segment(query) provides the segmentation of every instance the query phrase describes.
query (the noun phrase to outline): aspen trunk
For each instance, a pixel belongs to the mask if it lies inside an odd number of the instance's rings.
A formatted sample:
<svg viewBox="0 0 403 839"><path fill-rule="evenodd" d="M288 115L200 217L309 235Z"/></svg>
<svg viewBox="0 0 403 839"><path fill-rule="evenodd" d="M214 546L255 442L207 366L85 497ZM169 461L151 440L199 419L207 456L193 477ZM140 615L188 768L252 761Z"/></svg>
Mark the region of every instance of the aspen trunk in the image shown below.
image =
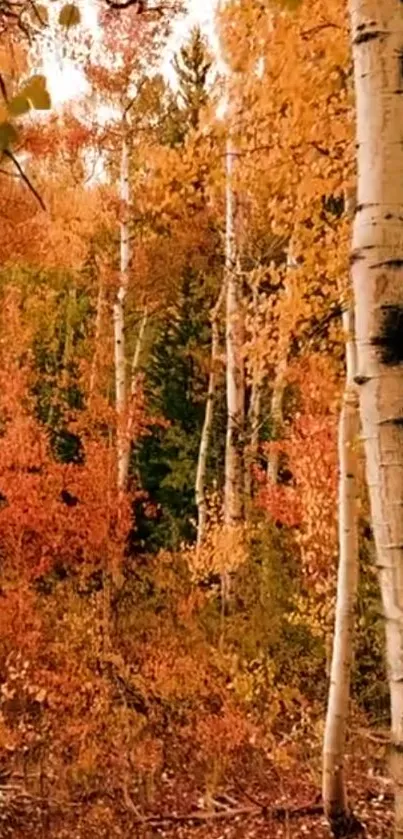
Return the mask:
<svg viewBox="0 0 403 839"><path fill-rule="evenodd" d="M144 338L148 321L148 309L145 307L140 324L139 332L137 338L131 366L131 392L133 393L135 387L135 383L140 364L141 353L143 348Z"/></svg>
<svg viewBox="0 0 403 839"><path fill-rule="evenodd" d="M388 675L391 698L392 773L395 783L395 837L403 837L403 336L403 146L401 136L403 121L403 3L398 0L350 0L350 9L356 95L358 168L358 192L353 234L352 269L354 291L358 365L357 375L373 529L386 628Z"/></svg>
<svg viewBox="0 0 403 839"><path fill-rule="evenodd" d="M253 479L252 470L253 466L256 462L259 446L259 433L261 409L261 380L256 375L252 383L249 416L250 441L245 456L245 498L246 504L250 504L253 494Z"/></svg>
<svg viewBox="0 0 403 839"><path fill-rule="evenodd" d="M75 286L70 286L68 293L68 298L66 310L66 324L65 339L63 355L63 370L65 375L68 375L68 366L71 360L72 356L74 336L74 328L73 324L74 318L74 311L76 306L77 296L77 291Z"/></svg>
<svg viewBox="0 0 403 839"><path fill-rule="evenodd" d="M225 255L226 299L226 340L227 372L226 380L227 388L227 425L225 467L224 517L226 526L235 527L243 521L243 443L244 421L244 364L242 354L243 337L241 303L241 284L236 255L235 216L235 200L233 186L233 150L231 138L227 142L226 163L226 232Z"/></svg>
<svg viewBox="0 0 403 839"><path fill-rule="evenodd" d="M102 276L100 272L96 309L94 340L94 349L91 366L90 374L88 399L90 405L94 394L97 371L97 366L99 359L99 348L105 299L105 290Z"/></svg>
<svg viewBox="0 0 403 839"><path fill-rule="evenodd" d="M115 390L117 425L117 485L120 492L124 491L127 481L129 462L129 444L126 425L127 401L127 390L125 336L125 300L127 291L130 254L128 218L129 190L129 153L127 137L126 122L124 118L121 157L120 186L121 211L120 232L120 271L119 284L113 309L115 360Z"/></svg>
<svg viewBox="0 0 403 839"><path fill-rule="evenodd" d="M195 487L195 497L198 515L197 536L197 547L201 546L205 532L207 517L207 509L205 495L206 471L208 454L210 442L214 411L214 403L216 392L217 368L217 362L219 347L219 335L218 322L219 312L221 307L225 289L224 284L216 304L213 310L211 320L212 339L211 344L211 361L206 404L204 421L201 435L197 468Z"/></svg>
<svg viewBox="0 0 403 839"><path fill-rule="evenodd" d="M358 456L356 449L359 429L358 394L355 382L356 370L356 354L353 311L350 309L343 313L343 323L346 340L346 381L340 417L338 449L339 457L339 497L338 501L339 519L339 560L333 653L331 666L329 695L324 738L323 773L323 795L324 809L334 836L352 835L352 829L356 823L348 805L344 773L344 755L350 693L350 674L352 661L355 611L359 569L358 546Z"/></svg>
<svg viewBox="0 0 403 839"><path fill-rule="evenodd" d="M280 324L279 353L279 359L277 364L272 394L270 414L272 427L273 439L277 440L281 433L283 422L283 405L286 382L286 375L288 367L290 334L290 312L287 311L283 317L283 324ZM287 258L287 263L284 295L287 306L291 297L292 270L297 266L290 249ZM278 480L279 462L279 455L277 451L270 452L267 469L267 476L270 482L276 484Z"/></svg>
<svg viewBox="0 0 403 839"><path fill-rule="evenodd" d="M248 416L248 427L249 441L245 451L245 504L249 512L253 492L253 482L252 469L257 457L259 445L259 434L261 407L262 377L262 361L258 346L259 336L259 314L258 310L259 298L259 279L254 283L253 294L253 343L254 355L252 367L252 381L250 401Z"/></svg>
<svg viewBox="0 0 403 839"><path fill-rule="evenodd" d="M127 439L127 458L126 465L127 469L123 485L127 486L128 478L129 455L132 437L133 428L136 393L138 381L138 376L140 361L148 319L148 309L145 307L140 325L132 360L131 368L130 387L130 403L127 410L126 441Z"/></svg>
<svg viewBox="0 0 403 839"><path fill-rule="evenodd" d="M273 439L277 440L280 434L283 423L283 403L286 381L286 374L288 366L288 353L286 350L280 359L277 366L272 395L270 412L273 435ZM267 476L270 482L276 484L278 480L279 462L279 455L277 451L271 451L269 457L267 471Z"/></svg>

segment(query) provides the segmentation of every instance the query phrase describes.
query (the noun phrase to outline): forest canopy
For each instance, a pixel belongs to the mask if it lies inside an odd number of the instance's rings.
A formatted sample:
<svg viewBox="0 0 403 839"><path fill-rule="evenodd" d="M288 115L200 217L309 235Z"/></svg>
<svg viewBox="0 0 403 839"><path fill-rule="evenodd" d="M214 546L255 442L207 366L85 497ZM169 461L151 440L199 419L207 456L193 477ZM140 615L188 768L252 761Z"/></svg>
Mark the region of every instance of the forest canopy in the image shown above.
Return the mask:
<svg viewBox="0 0 403 839"><path fill-rule="evenodd" d="M176 0L96 0L87 2L0 0L0 836L18 839L80 837L266 837L403 836L403 611L401 585L403 562L403 398L402 341L403 147L401 142L403 5L394 0L281 0L214 3L206 30L207 7L192 12ZM68 70L83 87L58 101L50 68Z"/></svg>

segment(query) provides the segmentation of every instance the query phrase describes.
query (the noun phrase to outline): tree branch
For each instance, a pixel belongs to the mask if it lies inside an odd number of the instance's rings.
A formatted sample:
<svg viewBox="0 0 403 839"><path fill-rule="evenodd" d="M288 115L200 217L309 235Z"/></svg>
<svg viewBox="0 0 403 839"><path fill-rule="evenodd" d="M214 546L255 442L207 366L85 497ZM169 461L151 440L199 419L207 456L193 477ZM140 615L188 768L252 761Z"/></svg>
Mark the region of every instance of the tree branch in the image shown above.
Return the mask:
<svg viewBox="0 0 403 839"><path fill-rule="evenodd" d="M131 823L138 824L148 824L156 826L165 823L177 823L200 822L219 820L223 820L229 818L234 818L241 815L249 816L255 816L260 815L267 819L272 819L282 821L290 819L323 814L323 806L316 797L314 802L299 807L291 808L283 806L271 808L264 805L258 806L241 806L231 809L215 811L199 810L194 811L187 814L164 814L141 817L134 819Z"/></svg>
<svg viewBox="0 0 403 839"><path fill-rule="evenodd" d="M309 29L301 31L301 38L308 39L310 35L313 35L328 28L333 28L340 29L341 27L335 23L329 22L325 22Z"/></svg>
<svg viewBox="0 0 403 839"><path fill-rule="evenodd" d="M0 89L3 97L6 103L8 103L8 98L6 86L3 78L1 74L0 75Z"/></svg>
<svg viewBox="0 0 403 839"><path fill-rule="evenodd" d="M18 160L10 150L6 149L2 153L11 160L15 166L21 178L38 202L43 210L46 211L46 206L42 198L26 174Z"/></svg>

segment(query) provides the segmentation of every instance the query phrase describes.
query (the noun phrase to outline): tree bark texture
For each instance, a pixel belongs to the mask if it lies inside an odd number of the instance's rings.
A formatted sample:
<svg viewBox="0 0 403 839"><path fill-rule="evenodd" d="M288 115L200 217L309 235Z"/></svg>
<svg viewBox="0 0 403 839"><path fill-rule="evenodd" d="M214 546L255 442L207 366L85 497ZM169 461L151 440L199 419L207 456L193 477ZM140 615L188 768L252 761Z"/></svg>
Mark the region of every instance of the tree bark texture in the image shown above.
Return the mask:
<svg viewBox="0 0 403 839"><path fill-rule="evenodd" d="M201 435L197 467L195 487L195 497L198 514L197 535L197 547L201 546L205 533L207 521L207 509L205 492L207 463L214 415L214 402L216 394L217 380L217 365L219 349L219 328L218 319L225 291L225 285L223 285L216 303L212 312L211 321L211 360L206 403L204 421Z"/></svg>
<svg viewBox="0 0 403 839"><path fill-rule="evenodd" d="M340 416L338 445L339 467L338 526L339 540L339 560L334 638L327 713L325 728L323 762L323 795L324 809L334 836L347 836L351 832L352 814L348 804L344 768L344 758L350 694L350 677L352 662L355 613L359 570L358 521L358 459L357 446L359 431L359 418L357 386L355 382L356 370L356 354L353 310L350 308L343 313L343 323L346 340L346 380Z"/></svg>
<svg viewBox="0 0 403 839"><path fill-rule="evenodd" d="M130 254L129 229L128 222L128 208L130 195L129 178L129 150L128 146L126 122L124 117L122 128L122 137L120 181L121 218L120 225L120 270L119 283L113 309L115 360L115 390L117 425L117 485L120 492L125 490L127 480L129 463L129 443L126 426L127 400L126 354L125 345L125 300L127 291Z"/></svg>
<svg viewBox="0 0 403 839"><path fill-rule="evenodd" d="M353 234L352 263L358 360L357 377L373 529L386 628L387 662L391 701L392 772L395 783L395 837L403 837L403 148L402 137L403 115L403 3L399 0L349 0L353 50L357 122L358 192Z"/></svg>
<svg viewBox="0 0 403 839"><path fill-rule="evenodd" d="M224 519L227 526L234 527L242 523L244 510L243 487L243 446L244 424L244 364L243 353L242 285L237 263L236 233L235 228L236 210L233 183L233 165L234 151L231 137L227 141L226 162L226 213L225 258L226 308L227 418L227 425L225 467Z"/></svg>

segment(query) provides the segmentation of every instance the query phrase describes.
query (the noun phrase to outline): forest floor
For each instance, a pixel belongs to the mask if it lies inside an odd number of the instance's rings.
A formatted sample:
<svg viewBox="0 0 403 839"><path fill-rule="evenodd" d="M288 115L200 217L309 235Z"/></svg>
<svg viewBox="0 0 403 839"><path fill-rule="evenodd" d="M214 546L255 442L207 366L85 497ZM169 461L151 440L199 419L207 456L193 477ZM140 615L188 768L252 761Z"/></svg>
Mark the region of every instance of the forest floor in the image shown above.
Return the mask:
<svg viewBox="0 0 403 839"><path fill-rule="evenodd" d="M311 839L329 839L329 830L321 809L319 784L314 781L311 766L300 765L281 769L266 765L263 784L262 765L254 772L250 754L238 755L237 762L229 767L208 807L203 796L201 779L185 772L164 771L156 782L148 803L139 807L123 790L110 790L81 797L73 803L50 801L47 807L33 810L29 819L21 813L0 831L1 839L97 839L205 839L296 839L307 836ZM384 748L382 757L366 737L354 743L354 751L347 760L349 796L355 814L364 827L363 835L369 839L390 839L392 824L392 788L388 779Z"/></svg>

